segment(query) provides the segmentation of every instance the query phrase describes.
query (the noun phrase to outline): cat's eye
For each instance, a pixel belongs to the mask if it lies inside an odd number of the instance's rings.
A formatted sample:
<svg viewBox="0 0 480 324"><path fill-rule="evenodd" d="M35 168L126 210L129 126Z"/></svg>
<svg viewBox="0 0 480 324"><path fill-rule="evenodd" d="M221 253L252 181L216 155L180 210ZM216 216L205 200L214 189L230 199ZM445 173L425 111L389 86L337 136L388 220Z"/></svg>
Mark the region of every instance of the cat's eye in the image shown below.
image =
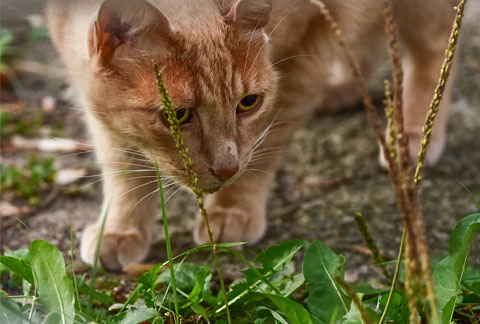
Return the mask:
<svg viewBox="0 0 480 324"><path fill-rule="evenodd" d="M259 106L259 105L261 101L261 95L255 94L251 94L242 98L238 104L237 109L237 113L247 112L252 110Z"/></svg>
<svg viewBox="0 0 480 324"><path fill-rule="evenodd" d="M189 108L183 108L181 109L177 109L176 111L176 115L178 122L180 125L188 123L191 119L193 115L191 109ZM168 127L169 125L168 120L168 116L166 110L162 110L162 117L164 122Z"/></svg>

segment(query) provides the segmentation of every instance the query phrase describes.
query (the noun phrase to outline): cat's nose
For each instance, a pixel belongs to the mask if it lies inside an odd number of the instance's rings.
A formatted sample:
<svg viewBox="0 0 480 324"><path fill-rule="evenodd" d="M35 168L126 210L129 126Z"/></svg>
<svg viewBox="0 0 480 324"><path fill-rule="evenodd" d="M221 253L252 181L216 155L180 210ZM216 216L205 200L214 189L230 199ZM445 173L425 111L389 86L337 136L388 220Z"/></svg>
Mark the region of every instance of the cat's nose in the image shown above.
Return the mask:
<svg viewBox="0 0 480 324"><path fill-rule="evenodd" d="M233 165L224 166L213 168L212 167L212 171L220 180L225 181L231 178L239 171L239 167L237 163Z"/></svg>

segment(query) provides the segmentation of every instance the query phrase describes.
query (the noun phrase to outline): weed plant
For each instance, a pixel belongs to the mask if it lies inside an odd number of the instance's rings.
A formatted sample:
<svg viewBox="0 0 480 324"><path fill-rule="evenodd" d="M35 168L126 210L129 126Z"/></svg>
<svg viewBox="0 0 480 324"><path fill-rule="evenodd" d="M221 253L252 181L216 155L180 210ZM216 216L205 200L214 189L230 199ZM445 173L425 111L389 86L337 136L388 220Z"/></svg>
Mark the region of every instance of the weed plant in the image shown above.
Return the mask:
<svg viewBox="0 0 480 324"><path fill-rule="evenodd" d="M50 188L52 183L53 183L56 172L54 165L54 158L50 157L41 159L36 157L35 155L31 155L25 165L20 168L3 164L0 165L0 184L3 193L10 192L14 192L16 197L28 200L29 205L36 206L41 202L41 193Z"/></svg>

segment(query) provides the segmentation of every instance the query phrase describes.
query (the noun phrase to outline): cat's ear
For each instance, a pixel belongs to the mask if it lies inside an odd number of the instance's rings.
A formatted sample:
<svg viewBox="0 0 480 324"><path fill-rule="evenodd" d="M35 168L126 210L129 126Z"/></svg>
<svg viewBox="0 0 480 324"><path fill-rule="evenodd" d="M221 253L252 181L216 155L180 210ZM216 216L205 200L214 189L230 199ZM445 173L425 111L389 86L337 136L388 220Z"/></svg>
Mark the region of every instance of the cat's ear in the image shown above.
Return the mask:
<svg viewBox="0 0 480 324"><path fill-rule="evenodd" d="M268 22L270 13L272 9L272 0L238 0L233 6L229 12L226 17L227 22L234 24L234 25L243 29L255 30L261 30Z"/></svg>
<svg viewBox="0 0 480 324"><path fill-rule="evenodd" d="M122 55L128 55L128 51L137 48L141 49L146 47L154 49L165 48L172 44L174 39L174 35L167 18L163 13L147 2L143 0L106 0L99 9L97 18L92 27L89 48L90 56L98 55L101 64L108 64L115 56ZM121 51L119 47L123 47Z"/></svg>

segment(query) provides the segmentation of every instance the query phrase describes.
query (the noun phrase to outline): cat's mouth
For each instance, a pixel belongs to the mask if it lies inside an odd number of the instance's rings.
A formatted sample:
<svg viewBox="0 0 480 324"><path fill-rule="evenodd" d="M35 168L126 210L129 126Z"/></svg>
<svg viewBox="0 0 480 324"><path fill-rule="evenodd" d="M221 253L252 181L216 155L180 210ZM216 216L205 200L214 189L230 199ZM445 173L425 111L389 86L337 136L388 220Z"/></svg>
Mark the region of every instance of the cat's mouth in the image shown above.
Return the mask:
<svg viewBox="0 0 480 324"><path fill-rule="evenodd" d="M218 186L210 188L203 188L202 191L207 194L212 194L220 190L222 186L220 185L218 185Z"/></svg>
<svg viewBox="0 0 480 324"><path fill-rule="evenodd" d="M201 188L204 193L208 194L212 194L218 191L223 188L228 186L235 182L240 176L241 174L241 172L239 172L229 179L216 184L207 185L203 187L203 185Z"/></svg>

